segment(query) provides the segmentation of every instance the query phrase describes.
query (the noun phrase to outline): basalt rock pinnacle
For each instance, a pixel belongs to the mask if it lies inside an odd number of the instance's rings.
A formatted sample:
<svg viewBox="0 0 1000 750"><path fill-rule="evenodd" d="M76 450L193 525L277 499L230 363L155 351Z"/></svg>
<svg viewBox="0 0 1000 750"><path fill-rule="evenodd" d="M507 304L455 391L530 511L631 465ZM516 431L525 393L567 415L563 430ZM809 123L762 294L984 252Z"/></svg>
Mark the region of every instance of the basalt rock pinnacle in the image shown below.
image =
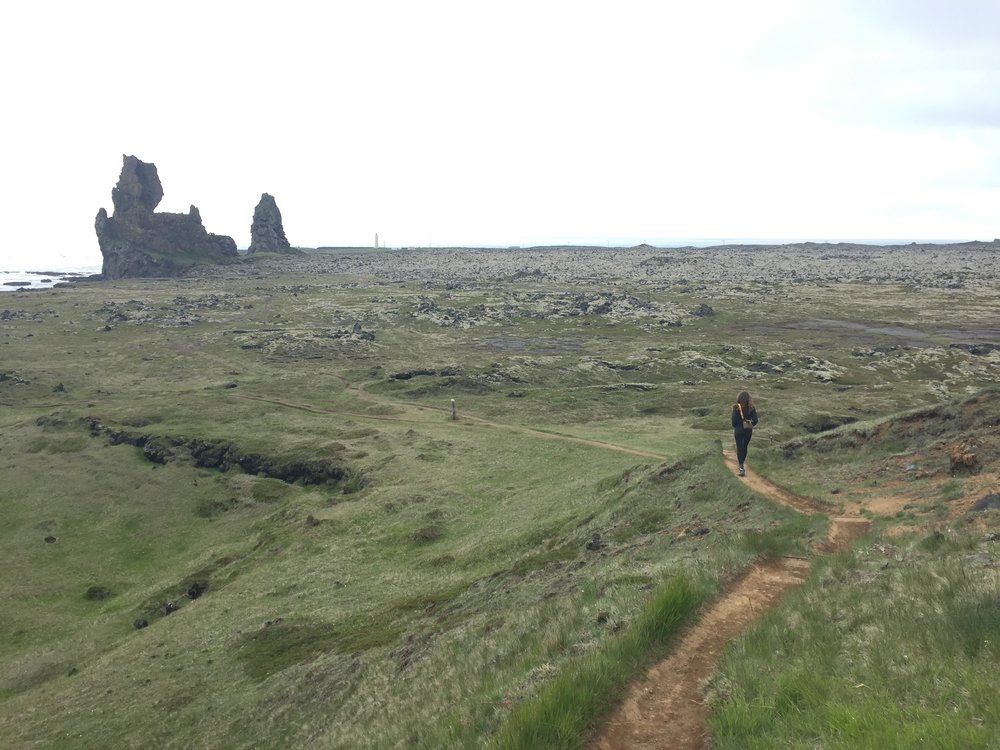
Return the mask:
<svg viewBox="0 0 1000 750"><path fill-rule="evenodd" d="M102 273L105 279L176 276L195 265L207 263L222 263L237 259L238 254L235 242L231 237L211 234L204 228L198 208L191 206L188 214L153 212L164 195L155 164L143 162L134 156L125 155L118 184L112 191L114 215L110 217L104 208L100 209L95 220L95 228L103 258Z"/></svg>
<svg viewBox="0 0 1000 750"><path fill-rule="evenodd" d="M248 254L253 254L259 252L294 252L284 232L281 214L273 196L264 193L254 211L253 219L251 227L251 242L248 249Z"/></svg>

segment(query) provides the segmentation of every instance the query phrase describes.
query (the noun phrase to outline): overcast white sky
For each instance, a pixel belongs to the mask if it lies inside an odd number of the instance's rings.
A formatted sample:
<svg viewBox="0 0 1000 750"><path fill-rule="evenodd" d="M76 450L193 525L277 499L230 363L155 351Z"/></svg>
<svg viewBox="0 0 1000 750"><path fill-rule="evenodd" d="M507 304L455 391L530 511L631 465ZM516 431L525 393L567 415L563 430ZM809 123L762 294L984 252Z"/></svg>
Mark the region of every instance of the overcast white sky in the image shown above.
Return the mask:
<svg viewBox="0 0 1000 750"><path fill-rule="evenodd" d="M0 36L4 94L0 194L6 214L0 268L16 266L15 257L57 263L101 263L92 221L99 207L109 208L123 153L156 163L166 195L157 210L184 212L196 204L207 229L247 246L253 209L264 191L275 195L292 245L372 245L376 231L390 245L519 244L576 239L603 243L616 238L993 239L1000 231L1000 0L717 0L711 3L562 0L334 2L185 0L168 2L17 2L5 10Z"/></svg>

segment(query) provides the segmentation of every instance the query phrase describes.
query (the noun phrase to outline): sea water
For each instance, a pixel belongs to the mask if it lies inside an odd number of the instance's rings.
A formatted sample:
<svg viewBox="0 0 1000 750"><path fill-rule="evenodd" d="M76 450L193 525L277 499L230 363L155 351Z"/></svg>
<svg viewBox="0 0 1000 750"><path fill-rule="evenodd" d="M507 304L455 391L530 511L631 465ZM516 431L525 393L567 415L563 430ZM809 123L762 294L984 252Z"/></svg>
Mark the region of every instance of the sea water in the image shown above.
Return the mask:
<svg viewBox="0 0 1000 750"><path fill-rule="evenodd" d="M43 271L10 271L0 270L0 293L22 290L34 290L48 288L60 283L83 279L101 272L101 266L81 266L61 270Z"/></svg>

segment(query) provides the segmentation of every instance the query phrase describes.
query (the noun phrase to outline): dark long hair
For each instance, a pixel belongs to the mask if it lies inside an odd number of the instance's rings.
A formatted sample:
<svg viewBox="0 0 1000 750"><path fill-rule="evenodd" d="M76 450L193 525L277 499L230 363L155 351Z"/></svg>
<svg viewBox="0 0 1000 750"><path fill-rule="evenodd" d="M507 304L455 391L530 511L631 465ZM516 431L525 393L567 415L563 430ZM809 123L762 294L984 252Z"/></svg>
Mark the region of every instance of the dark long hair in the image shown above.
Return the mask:
<svg viewBox="0 0 1000 750"><path fill-rule="evenodd" d="M744 416L744 418L749 419L750 413L754 410L755 406L749 392L744 390L739 393L736 402L740 407Z"/></svg>

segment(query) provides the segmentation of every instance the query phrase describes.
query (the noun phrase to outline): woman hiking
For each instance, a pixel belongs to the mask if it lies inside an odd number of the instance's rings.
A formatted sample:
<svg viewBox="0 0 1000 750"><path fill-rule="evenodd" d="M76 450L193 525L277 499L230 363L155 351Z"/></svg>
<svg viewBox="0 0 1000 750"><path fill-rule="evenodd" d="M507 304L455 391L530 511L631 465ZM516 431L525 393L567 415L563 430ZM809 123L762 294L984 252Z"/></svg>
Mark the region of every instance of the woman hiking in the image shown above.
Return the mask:
<svg viewBox="0 0 1000 750"><path fill-rule="evenodd" d="M739 393L736 402L733 407L731 420L734 431L737 452L738 468L738 476L745 476L745 463L747 455L748 445L752 437L753 428L758 422L758 417L753 400L748 392L744 390Z"/></svg>

